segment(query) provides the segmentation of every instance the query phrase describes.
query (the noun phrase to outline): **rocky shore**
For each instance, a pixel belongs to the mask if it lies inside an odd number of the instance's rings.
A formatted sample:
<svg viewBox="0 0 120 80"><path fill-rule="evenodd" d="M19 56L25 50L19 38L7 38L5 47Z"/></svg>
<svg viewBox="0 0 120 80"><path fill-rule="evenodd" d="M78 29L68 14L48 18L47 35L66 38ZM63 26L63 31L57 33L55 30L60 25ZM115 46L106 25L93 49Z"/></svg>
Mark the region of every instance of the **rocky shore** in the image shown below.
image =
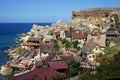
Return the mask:
<svg viewBox="0 0 120 80"><path fill-rule="evenodd" d="M7 53L8 51L8 57L12 58L11 59L11 61L8 61L5 65L1 67L3 71L6 70L4 71L9 71L5 69L9 69L8 65L11 63L15 63L20 64L20 61L18 61L23 59L23 57L31 57L31 60L34 55L34 57L40 52L33 50L31 51L32 50L27 50L27 52L25 48L22 52L21 49L23 48L22 43L27 41L30 37L38 38L42 36L43 37L47 36L48 31L52 31L53 30L58 26L60 26L62 28L66 28L67 30L67 25L61 22L61 20L59 20L59 21L55 23L50 26L40 26L36 24L33 24L33 26L31 30L29 32L20 34L20 35L15 41L16 46L15 44L15 46L9 49L8 49ZM10 72L1 73L1 74L6 75L8 75L12 73L12 69ZM30 55L34 53L34 51L35 51L35 54L33 55ZM19 51L21 53L19 56Z"/></svg>
<svg viewBox="0 0 120 80"><path fill-rule="evenodd" d="M90 68L95 69L95 66L97 66L95 59L95 58L91 59L88 57L85 58L89 58L85 60L83 56L80 56L80 54L82 50L85 52L86 52L86 47L88 51L91 47L86 43L92 42L90 43L95 45L91 45L91 46L98 45L105 44L106 39L107 35L107 31L112 28L118 32L114 34L118 36L116 36L117 38L120 34L119 32L120 13L120 8L111 8L101 9L97 8L99 9L91 9L87 10L73 11L72 14L70 21L69 21L66 23L62 23L62 21L60 20L55 23L54 23L49 26L42 26L35 24L33 24L33 26L31 30L29 32L20 34L19 38L16 39L16 46L8 50L8 55L11 59L11 60L1 67L1 74L4 75L9 75L14 74L19 72L23 72L27 70L33 70L38 67L46 68L48 66L47 62L52 61L61 60L68 61L65 59L69 58L67 59L71 58L76 60L79 62L81 62L81 67L86 67L87 65L89 69ZM103 48L100 47L101 48L97 53L104 53L103 50ZM86 39L90 39L87 37L91 37L92 35L92 39L88 40ZM103 42L97 42L101 40L103 40ZM104 45L104 48L107 46ZM100 48L97 46L97 49ZM73 44L77 44L77 46L75 45ZM67 58L63 58L63 57L67 57ZM103 39L100 38L103 37ZM119 29L115 29L118 28L119 28Z"/></svg>

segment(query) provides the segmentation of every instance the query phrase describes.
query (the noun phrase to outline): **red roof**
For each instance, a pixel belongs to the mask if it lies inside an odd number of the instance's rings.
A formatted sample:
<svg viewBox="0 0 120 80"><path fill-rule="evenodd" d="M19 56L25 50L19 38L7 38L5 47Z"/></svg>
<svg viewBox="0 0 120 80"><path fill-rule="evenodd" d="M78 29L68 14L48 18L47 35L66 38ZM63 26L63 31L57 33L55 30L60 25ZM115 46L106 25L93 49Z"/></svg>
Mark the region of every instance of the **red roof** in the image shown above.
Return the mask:
<svg viewBox="0 0 120 80"><path fill-rule="evenodd" d="M61 74L50 68L46 68L44 69L34 69L34 70L19 76L15 76L9 79L10 80L33 80L31 79L38 80L53 80L53 77L56 77L57 75L61 75Z"/></svg>
<svg viewBox="0 0 120 80"><path fill-rule="evenodd" d="M58 70L56 69L64 69L68 68L68 66L66 62L64 61L50 61L52 62L48 62L48 63L50 67L50 68Z"/></svg>
<svg viewBox="0 0 120 80"><path fill-rule="evenodd" d="M85 39L86 37L85 32L83 31L81 31L79 32L80 36L81 39Z"/></svg>
<svg viewBox="0 0 120 80"><path fill-rule="evenodd" d="M86 36L84 32L85 31L75 30L72 32L72 39L85 39L86 37Z"/></svg>

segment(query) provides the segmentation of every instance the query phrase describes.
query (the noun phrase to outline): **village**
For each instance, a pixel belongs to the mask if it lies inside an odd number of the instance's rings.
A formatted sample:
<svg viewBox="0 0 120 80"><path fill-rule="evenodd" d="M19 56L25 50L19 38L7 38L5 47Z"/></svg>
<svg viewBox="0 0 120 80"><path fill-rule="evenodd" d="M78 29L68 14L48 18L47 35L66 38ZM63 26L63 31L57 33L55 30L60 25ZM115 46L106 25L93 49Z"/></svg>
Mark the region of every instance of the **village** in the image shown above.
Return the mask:
<svg viewBox="0 0 120 80"><path fill-rule="evenodd" d="M81 20L79 24L77 23L76 19L77 17L73 19L73 17L78 16L74 14L76 13L74 12L73 11L73 16L71 21L66 24L62 23L61 19L57 22L49 26L40 26L36 24L34 24L32 29L27 33L21 35L20 40L19 46L17 48L9 49L9 53L8 56L12 58L11 60L7 62L4 66L1 67L1 74L6 76L8 75L12 75L12 77L10 77L10 80L59 80L58 77L64 77L66 80L74 76L79 76L81 73L81 69L88 69L92 71L90 72L96 73L95 68L101 65L97 60L98 58L107 54L105 50L108 46L107 44L109 41L109 47L111 48L117 44L112 40L120 37L120 23L116 20L117 15L112 15L109 20L109 25L108 23L105 27L99 23L95 22L94 19L89 21L88 20L86 21L90 23L85 24L86 20ZM101 60L107 64L109 64L109 59L105 58ZM105 19L100 19L103 20L105 23ZM75 78L71 79L72 80L76 80ZM95 21L97 21L101 21L97 20Z"/></svg>

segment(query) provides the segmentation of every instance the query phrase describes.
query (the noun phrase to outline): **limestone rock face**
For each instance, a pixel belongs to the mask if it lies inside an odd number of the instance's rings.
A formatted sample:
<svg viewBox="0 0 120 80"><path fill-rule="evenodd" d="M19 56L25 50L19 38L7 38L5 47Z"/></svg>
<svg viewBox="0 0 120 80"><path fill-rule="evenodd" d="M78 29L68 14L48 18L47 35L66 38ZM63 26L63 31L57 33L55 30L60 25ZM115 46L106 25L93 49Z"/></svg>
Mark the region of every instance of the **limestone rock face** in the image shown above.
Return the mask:
<svg viewBox="0 0 120 80"><path fill-rule="evenodd" d="M120 8L94 8L96 9L92 9L80 10L72 11L72 14L70 22L72 25L80 26L81 24L85 26L88 26L92 24L92 25L96 25L100 27L104 27L117 25L115 24L120 21Z"/></svg>

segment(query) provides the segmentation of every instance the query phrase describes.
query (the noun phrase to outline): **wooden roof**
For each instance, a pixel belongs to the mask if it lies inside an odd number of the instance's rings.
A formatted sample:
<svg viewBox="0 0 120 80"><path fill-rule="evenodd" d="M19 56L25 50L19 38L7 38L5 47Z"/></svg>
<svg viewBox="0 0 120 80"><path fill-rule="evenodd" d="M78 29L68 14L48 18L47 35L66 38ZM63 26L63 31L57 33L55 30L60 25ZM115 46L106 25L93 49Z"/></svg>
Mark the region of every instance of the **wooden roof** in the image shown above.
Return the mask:
<svg viewBox="0 0 120 80"><path fill-rule="evenodd" d="M88 54L88 52L89 52L94 48L97 46L100 46L92 40L89 40L86 44L82 49L81 52L84 53Z"/></svg>
<svg viewBox="0 0 120 80"><path fill-rule="evenodd" d="M120 35L120 33L113 28L109 28L106 33L106 35Z"/></svg>
<svg viewBox="0 0 120 80"><path fill-rule="evenodd" d="M68 67L67 63L64 61L50 61L52 62L48 62L48 63L50 67L51 68L56 70L59 69L67 69Z"/></svg>
<svg viewBox="0 0 120 80"><path fill-rule="evenodd" d="M34 38L32 37L28 39L27 42L41 42L43 38Z"/></svg>
<svg viewBox="0 0 120 80"><path fill-rule="evenodd" d="M31 79L38 80L55 80L52 78L58 76L56 75L61 75L61 74L50 68L45 68L43 69L35 69L29 72L22 75L16 76L11 77L9 80L33 80Z"/></svg>
<svg viewBox="0 0 120 80"><path fill-rule="evenodd" d="M83 31L77 30L73 30L72 33L72 39L85 39L86 37L86 36Z"/></svg>
<svg viewBox="0 0 120 80"><path fill-rule="evenodd" d="M74 59L73 55L61 55L59 56L61 60L66 61L66 62L71 60Z"/></svg>
<svg viewBox="0 0 120 80"><path fill-rule="evenodd" d="M53 53L53 50L52 43L42 43L40 47L40 52L43 53Z"/></svg>
<svg viewBox="0 0 120 80"><path fill-rule="evenodd" d="M67 30L65 32L66 38L71 38L72 36L72 32Z"/></svg>

